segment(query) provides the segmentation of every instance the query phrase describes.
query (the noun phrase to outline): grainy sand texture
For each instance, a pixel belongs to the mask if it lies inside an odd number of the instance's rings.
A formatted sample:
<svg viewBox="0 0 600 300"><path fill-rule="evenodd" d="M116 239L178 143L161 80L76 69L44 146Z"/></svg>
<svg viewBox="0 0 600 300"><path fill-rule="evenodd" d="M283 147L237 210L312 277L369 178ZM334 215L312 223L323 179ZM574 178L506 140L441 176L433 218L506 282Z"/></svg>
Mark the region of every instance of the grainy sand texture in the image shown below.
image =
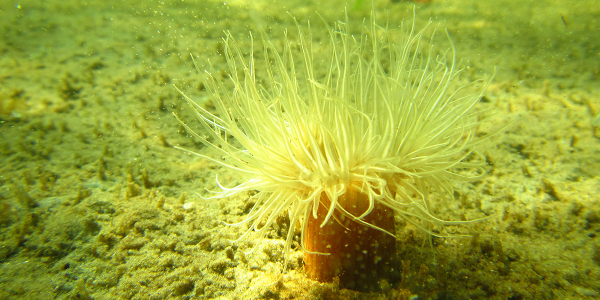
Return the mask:
<svg viewBox="0 0 600 300"><path fill-rule="evenodd" d="M415 2L395 0L360 1L265 0L89 1L2 1L0 8L0 299L514 299L592 299L600 296L600 122L594 120L600 113L600 6L596 0L569 1L551 0L522 1L438 0ZM352 25L358 28L374 7L380 24L386 24L393 36L402 22L412 23L415 5L417 29L432 21L427 33L437 32L433 41L438 49L449 49L448 31L465 68L461 83L496 74L478 107L487 117L479 129L481 136L503 129L476 147L487 158L486 175L474 182L456 182L453 201L435 203L432 213L446 220L470 220L488 216L486 220L439 229L441 234L468 236L430 239L426 234L406 222L397 221L397 242L402 280L393 286L383 282L380 293L364 293L343 289L334 283L311 282L303 273L303 253L296 244L289 267L275 284L283 269L283 247L290 222L283 216L262 241L251 238L233 243L246 229L223 224L242 221L251 207L250 194L206 201L207 190L218 190L215 175L224 186L232 187L242 182L240 175L173 147L178 146L210 155L201 143L193 139L175 119L173 112L192 127L202 129L173 84L210 111L212 100L192 62L191 53L202 70L210 62L225 81L227 71L222 38L228 30L248 52L251 32L258 40L263 29L277 48L282 46L286 27L291 41L297 37L293 14L304 31L312 31L314 56L327 67L328 53L317 45L329 43L326 25L345 18L345 6Z"/></svg>

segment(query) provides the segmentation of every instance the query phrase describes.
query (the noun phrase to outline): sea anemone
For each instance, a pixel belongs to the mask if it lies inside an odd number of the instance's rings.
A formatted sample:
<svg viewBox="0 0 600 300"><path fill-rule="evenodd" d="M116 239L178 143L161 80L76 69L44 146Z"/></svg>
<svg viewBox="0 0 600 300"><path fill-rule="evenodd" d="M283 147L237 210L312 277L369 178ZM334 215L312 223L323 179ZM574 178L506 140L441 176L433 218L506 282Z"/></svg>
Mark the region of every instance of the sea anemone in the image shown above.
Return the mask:
<svg viewBox="0 0 600 300"><path fill-rule="evenodd" d="M348 222L392 237L389 247L395 253L394 215L430 234L441 235L433 230L434 226L462 223L442 220L433 215L431 196L453 198L453 180L481 177L484 159L474 150L479 114L475 107L489 83L484 79L461 85L455 84L463 69L458 67L453 46L445 51L436 51L432 42L423 40L425 28L416 32L415 25L401 25L399 36L376 24L373 12L370 21L363 24L360 35L350 34L348 18L328 28L330 39L327 53L316 53L309 30L307 36L297 23L297 37L291 41L284 32L283 49L279 49L263 34L263 56L255 59L253 39L247 55L228 31L224 40L224 52L233 89L228 89L212 66L204 72L205 85L212 95L216 113L211 112L182 93L203 126L203 131L195 131L181 122L192 135L216 153L211 155L185 150L237 172L246 182L231 188L223 188L213 197L222 198L249 191L256 191L251 200L255 203L245 220L235 225L248 224L248 229L240 239L255 231L260 240L283 213L288 213L290 222L284 249L285 256L284 271L287 265L296 227L301 228L300 244L307 256L324 257L335 255L333 241L320 241L317 231L331 224L338 224L343 232L339 236L344 247L354 243L347 240L361 229L349 228ZM325 281L349 271L338 267L327 275L308 275L314 279ZM308 236L325 246L321 248L307 245ZM379 256L366 265L372 265L385 258ZM323 263L312 268L327 268ZM383 211L388 217L378 217ZM372 245L379 247L377 239Z"/></svg>

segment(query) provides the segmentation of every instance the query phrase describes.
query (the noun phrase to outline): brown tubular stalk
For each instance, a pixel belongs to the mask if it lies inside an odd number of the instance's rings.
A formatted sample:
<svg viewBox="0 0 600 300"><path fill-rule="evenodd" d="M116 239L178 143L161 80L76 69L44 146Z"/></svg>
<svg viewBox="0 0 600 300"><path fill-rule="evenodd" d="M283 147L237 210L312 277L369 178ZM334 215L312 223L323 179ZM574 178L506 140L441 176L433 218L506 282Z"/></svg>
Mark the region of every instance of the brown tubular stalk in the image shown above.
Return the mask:
<svg viewBox="0 0 600 300"><path fill-rule="evenodd" d="M335 276L339 277L340 287L361 291L379 291L383 279L391 284L399 280L399 272L395 238L386 233L359 223L351 217L343 215L340 211L336 211L325 226L321 227L329 209L330 201L326 194L322 193L316 219L312 215L308 217L304 243L307 251L304 256L304 266L307 277L311 279L323 282L331 282ZM354 216L360 216L369 208L368 196L349 186L346 193L338 198L339 205ZM395 233L394 212L389 208L376 202L373 211L362 219L364 221L394 234Z"/></svg>

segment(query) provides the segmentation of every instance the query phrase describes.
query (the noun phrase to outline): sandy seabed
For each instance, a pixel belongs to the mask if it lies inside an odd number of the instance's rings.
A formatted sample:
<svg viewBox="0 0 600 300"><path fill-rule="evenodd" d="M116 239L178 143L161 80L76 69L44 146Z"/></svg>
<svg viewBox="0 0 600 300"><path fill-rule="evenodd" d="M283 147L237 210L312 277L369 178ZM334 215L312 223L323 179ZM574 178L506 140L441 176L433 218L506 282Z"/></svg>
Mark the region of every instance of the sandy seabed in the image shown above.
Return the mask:
<svg viewBox="0 0 600 300"><path fill-rule="evenodd" d="M487 158L486 175L475 182L456 182L455 202L436 204L434 213L444 219L457 220L492 216L484 221L444 228L447 233L464 234L470 237L434 238L430 248L425 234L403 222L397 221L402 280L397 285L383 285L380 293L361 293L340 288L334 283L316 283L303 276L301 251L293 252L291 265L278 284L272 284L282 272L284 236L288 230L284 217L252 253L246 254L258 241L251 239L233 243L244 229L222 224L242 220L248 211L248 195L204 201L205 189L216 189L215 174L226 187L239 184L239 176L202 159L172 147L176 146L203 151L203 145L189 136L173 116L172 111L193 124L194 117L172 84L209 107L211 99L194 67L190 52L202 66L209 60L225 77L222 36L227 29L244 45L249 45L249 31L265 30L276 46L280 46L285 28L296 31L292 13L304 28L310 19L313 41L329 41L327 32L317 11L328 24L344 18L344 1L136 1L25 1L0 3L0 299L515 299L596 299L600 293L600 129L594 119L600 112L600 8L594 0L572 2L555 0L523 1L434 0L424 3L397 1L375 1L377 14L393 31L404 21L412 22L412 7L416 4L417 28L431 19L439 30L435 40L442 49L450 46L441 28L447 28L466 69L466 81L495 73L495 78L477 107L490 116L480 129L482 135L507 126L476 148ZM349 2L350 21L359 24L370 15L370 0L357 7Z"/></svg>

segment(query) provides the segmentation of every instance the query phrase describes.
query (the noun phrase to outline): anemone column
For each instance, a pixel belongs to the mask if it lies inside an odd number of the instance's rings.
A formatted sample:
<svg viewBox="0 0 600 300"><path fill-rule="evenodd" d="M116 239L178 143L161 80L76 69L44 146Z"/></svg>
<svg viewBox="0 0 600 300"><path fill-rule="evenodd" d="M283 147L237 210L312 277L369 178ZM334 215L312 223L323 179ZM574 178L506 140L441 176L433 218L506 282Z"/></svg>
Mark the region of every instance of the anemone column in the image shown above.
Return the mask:
<svg viewBox="0 0 600 300"><path fill-rule="evenodd" d="M305 245L306 251L304 257L306 275L311 279L323 282L331 282L335 276L339 277L340 287L362 291L374 291L379 289L382 279L392 284L399 279L398 261L396 251L396 242L394 237L380 230L372 228L355 220L353 216L360 216L369 209L369 198L355 187L349 188L347 192L338 198L338 205L346 210L347 214L337 210L325 225L321 227L330 206L330 199L326 194L322 193L316 219L311 216L306 221L308 222L305 234ZM365 222L394 234L395 233L394 212L389 208L375 201L373 211L361 219Z"/></svg>

